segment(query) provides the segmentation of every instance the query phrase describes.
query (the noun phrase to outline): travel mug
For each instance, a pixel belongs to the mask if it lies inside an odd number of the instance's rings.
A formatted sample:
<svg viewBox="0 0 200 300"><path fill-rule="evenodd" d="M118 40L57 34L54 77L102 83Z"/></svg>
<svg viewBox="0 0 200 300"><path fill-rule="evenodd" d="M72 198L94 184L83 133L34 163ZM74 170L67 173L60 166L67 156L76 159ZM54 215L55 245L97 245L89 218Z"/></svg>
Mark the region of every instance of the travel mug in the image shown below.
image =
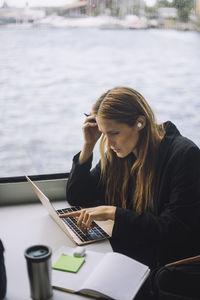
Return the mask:
<svg viewBox="0 0 200 300"><path fill-rule="evenodd" d="M52 296L51 275L51 256L52 252L50 248L46 246L42 245L36 245L30 247L25 250L24 254L26 259L27 265L31 295L31 298L35 300L43 300L48 299Z"/></svg>

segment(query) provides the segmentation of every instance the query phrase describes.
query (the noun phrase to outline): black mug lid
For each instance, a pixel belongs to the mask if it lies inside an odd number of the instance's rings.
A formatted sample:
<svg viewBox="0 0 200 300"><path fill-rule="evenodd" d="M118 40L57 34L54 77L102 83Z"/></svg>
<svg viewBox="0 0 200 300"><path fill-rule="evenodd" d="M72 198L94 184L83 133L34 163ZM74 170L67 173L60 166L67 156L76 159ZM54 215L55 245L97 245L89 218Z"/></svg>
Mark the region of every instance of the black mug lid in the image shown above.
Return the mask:
<svg viewBox="0 0 200 300"><path fill-rule="evenodd" d="M34 262L41 262L48 259L51 255L52 253L51 249L47 246L43 245L35 245L30 247L25 250L24 255L27 260L30 260Z"/></svg>

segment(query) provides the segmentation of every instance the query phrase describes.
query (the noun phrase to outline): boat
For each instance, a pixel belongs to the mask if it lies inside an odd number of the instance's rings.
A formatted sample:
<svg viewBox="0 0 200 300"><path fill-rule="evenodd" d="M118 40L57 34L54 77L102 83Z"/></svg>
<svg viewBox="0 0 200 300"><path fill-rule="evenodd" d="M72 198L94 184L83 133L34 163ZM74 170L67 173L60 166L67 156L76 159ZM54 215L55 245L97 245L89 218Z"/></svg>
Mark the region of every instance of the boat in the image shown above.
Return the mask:
<svg viewBox="0 0 200 300"><path fill-rule="evenodd" d="M122 22L124 27L128 29L147 29L148 27L148 21L146 17L144 16L130 15L126 15L123 21Z"/></svg>

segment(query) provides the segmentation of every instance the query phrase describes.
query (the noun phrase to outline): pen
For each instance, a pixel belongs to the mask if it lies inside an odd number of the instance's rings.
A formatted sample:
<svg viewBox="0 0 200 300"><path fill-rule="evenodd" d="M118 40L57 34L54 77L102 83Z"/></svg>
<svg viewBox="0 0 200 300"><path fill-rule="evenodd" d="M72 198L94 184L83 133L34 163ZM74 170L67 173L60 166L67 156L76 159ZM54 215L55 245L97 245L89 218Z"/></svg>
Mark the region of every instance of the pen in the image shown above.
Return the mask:
<svg viewBox="0 0 200 300"><path fill-rule="evenodd" d="M90 114L84 113L85 116L88 117L90 116ZM92 119L91 122L96 123L96 120L94 119Z"/></svg>

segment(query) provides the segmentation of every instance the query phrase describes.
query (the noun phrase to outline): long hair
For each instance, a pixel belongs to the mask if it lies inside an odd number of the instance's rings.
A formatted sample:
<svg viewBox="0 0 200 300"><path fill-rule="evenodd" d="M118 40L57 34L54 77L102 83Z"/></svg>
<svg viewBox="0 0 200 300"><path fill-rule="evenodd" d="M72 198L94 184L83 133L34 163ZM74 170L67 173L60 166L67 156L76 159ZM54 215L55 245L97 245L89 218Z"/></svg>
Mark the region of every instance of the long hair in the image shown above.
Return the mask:
<svg viewBox="0 0 200 300"><path fill-rule="evenodd" d="M117 87L108 91L101 96L93 107L94 113L99 117L107 119L111 119L117 122L126 124L129 126L134 126L139 116L144 116L146 121L145 127L139 131L139 137L137 145L137 156L133 163L129 156L122 158L118 158L116 154L110 149L105 150L106 144L106 138L103 134L100 143L101 163L101 179L104 183L106 187L106 200L109 205L117 205L124 208L127 208L128 184L131 179L134 187L133 196L133 206L138 213L141 213L149 209L154 190L154 179L156 160L159 143L159 135L164 136L164 129L162 125L158 125L155 120L154 113L142 95L133 89L125 87Z"/></svg>

